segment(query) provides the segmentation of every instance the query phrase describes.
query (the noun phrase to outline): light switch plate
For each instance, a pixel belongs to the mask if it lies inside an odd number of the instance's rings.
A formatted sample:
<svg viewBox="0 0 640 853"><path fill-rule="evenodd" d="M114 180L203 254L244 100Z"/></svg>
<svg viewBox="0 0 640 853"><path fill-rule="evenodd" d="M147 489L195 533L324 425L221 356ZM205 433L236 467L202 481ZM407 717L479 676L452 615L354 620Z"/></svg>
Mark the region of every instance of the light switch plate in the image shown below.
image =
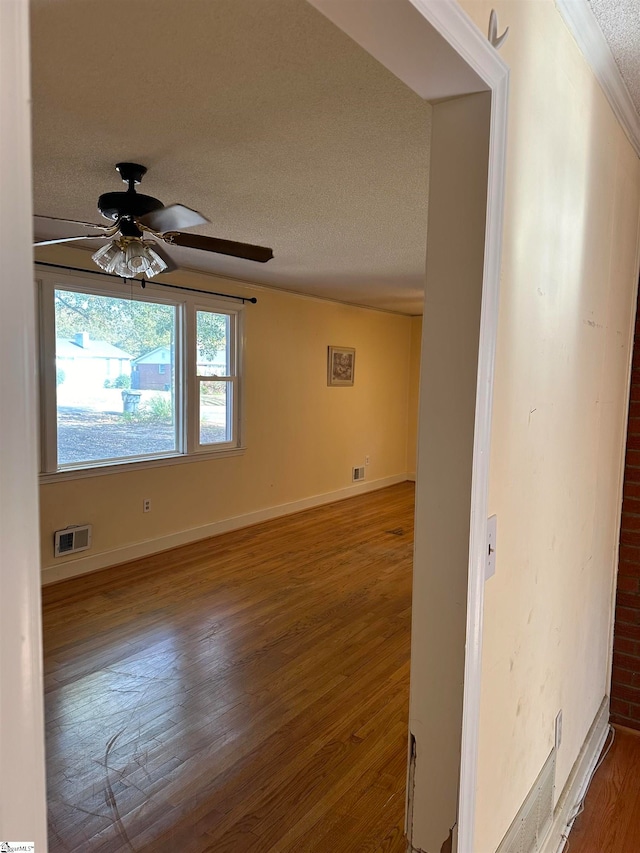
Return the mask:
<svg viewBox="0 0 640 853"><path fill-rule="evenodd" d="M487 526L487 548L485 570L485 580L487 580L495 574L496 566L496 550L497 528L497 515L493 515L488 519Z"/></svg>
<svg viewBox="0 0 640 853"><path fill-rule="evenodd" d="M555 721L555 748L557 751L560 747L562 742L562 735L563 721L562 710L560 710L557 715Z"/></svg>

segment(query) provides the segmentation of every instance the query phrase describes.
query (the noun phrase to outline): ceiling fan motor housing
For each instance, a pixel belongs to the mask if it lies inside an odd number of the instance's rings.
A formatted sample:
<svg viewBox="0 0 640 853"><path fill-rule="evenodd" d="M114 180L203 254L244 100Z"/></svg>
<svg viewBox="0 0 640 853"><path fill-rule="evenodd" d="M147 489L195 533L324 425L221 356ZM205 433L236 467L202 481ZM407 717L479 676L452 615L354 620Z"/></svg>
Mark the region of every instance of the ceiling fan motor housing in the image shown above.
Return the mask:
<svg viewBox="0 0 640 853"><path fill-rule="evenodd" d="M134 192L128 191L124 192L111 192L100 195L98 202L98 209L104 218L115 221L123 217L139 218L151 212L164 207L163 203L156 198Z"/></svg>
<svg viewBox="0 0 640 853"><path fill-rule="evenodd" d="M139 218L153 211L163 208L164 204L159 200L153 197L137 193L134 186L140 183L147 170L144 166L134 163L123 162L116 164L116 169L121 176L123 181L129 185L127 192L111 192L100 195L98 202L98 209L102 216L115 222L123 217L128 217L132 219Z"/></svg>

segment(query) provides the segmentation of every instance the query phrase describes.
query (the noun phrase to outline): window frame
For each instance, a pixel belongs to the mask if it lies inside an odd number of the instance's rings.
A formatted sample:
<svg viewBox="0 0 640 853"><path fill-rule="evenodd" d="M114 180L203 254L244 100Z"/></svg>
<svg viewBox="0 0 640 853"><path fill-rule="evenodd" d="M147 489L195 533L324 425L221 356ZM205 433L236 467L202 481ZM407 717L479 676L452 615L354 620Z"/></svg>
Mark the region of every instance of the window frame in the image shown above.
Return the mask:
<svg viewBox="0 0 640 853"><path fill-rule="evenodd" d="M194 345L195 349L194 368L192 383L194 390L192 397L193 409L190 422L193 427L192 442L195 452L204 452L216 445L200 442L201 423L201 386L203 382L225 382L230 386L232 403L230 410L227 404L226 411L226 431L230 429L232 435L236 435L238 431L237 407L235 402L238 389L237 347L237 331L236 324L229 322L227 353L226 352L227 374L222 376L201 374L197 371L198 363L198 357L197 344L198 340L197 325L199 313L221 313L213 310L204 303L195 303L193 315L194 325Z"/></svg>
<svg viewBox="0 0 640 853"><path fill-rule="evenodd" d="M240 454L244 452L242 406L242 372L244 348L244 305L204 294L177 290L167 293L161 285L146 281L142 289L139 281L108 279L97 274L37 269L36 279L39 324L38 337L40 380L40 428L41 464L40 482L49 482L93 476ZM56 366L55 290L66 290L93 295L175 306L175 328L174 407L176 422L176 450L65 465L58 465ZM233 374L222 379L233 382L231 415L232 441L200 445L199 384L196 373L197 355L196 320L198 310L229 316L228 368Z"/></svg>

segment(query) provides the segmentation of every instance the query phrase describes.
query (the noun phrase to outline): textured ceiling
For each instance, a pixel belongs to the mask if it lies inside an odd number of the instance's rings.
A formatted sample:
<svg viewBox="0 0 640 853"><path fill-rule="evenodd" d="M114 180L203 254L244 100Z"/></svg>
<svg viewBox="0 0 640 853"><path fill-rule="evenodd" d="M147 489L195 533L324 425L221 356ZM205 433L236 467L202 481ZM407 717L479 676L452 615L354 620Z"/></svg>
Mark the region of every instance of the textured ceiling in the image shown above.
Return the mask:
<svg viewBox="0 0 640 853"><path fill-rule="evenodd" d="M640 115L640 0L589 0L594 15L607 41L633 100L636 110Z"/></svg>
<svg viewBox="0 0 640 853"><path fill-rule="evenodd" d="M184 266L283 288L409 313L421 313L426 239L430 107L303 0L111 0L107 6L97 0L31 0L34 167L34 211L41 215L99 222L95 201L101 192L124 189L113 165L120 160L142 162L149 170L140 189L167 204L178 201L202 211L212 222L196 232L272 247L276 258L265 266L192 250L170 248L170 254ZM66 236L83 230L37 218L36 233L39 237Z"/></svg>

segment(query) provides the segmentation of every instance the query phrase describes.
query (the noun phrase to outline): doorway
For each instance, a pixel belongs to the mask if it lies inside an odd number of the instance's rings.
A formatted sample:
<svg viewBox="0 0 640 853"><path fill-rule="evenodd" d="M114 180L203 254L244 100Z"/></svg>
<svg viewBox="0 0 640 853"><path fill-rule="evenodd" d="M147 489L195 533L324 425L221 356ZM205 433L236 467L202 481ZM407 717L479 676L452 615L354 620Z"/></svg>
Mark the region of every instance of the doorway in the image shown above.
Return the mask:
<svg viewBox="0 0 640 853"><path fill-rule="evenodd" d="M409 832L414 848L438 849L458 822L458 850L473 850L474 792L478 711L492 379L499 271L507 69L455 2L431 0L378 3L313 0L315 6L426 99L436 102L433 119L443 160L441 202L431 204L430 229L440 206L450 229L431 244L427 261L427 311L423 334L417 506L411 719L411 783ZM3 632L10 641L19 630L30 653L19 648L6 679L7 694L16 690L33 712L25 716L10 709L5 724L13 756L29 756L28 790L5 780L7 810L25 825L33 826L36 843L45 848L41 691L41 674L37 661L40 638L38 579L31 567L37 564L37 542L19 548L2 536L2 582L12 583L3 599ZM20 398L28 387L26 405L5 415L13 430L2 451L3 495L11 495L27 543L37 525L35 432L36 416L34 378L29 205L25 200L12 230L2 234L13 266L6 278L26 284L9 292L13 311L4 312L2 341L13 361L12 389ZM28 41L25 3L3 8L2 55L20 73L2 77L3 112L12 118L13 136L5 132L12 153L2 166L8 200L20 196L29 183ZM461 157L483 187L470 206L465 181L448 191L443 176L455 177L461 164ZM443 808L436 814L429 778L436 778ZM439 657L432 657L433 631L437 630ZM448 720L447 737L442 736L437 719ZM22 329L11 328L16 315L25 318ZM429 620L436 610L444 617L439 626ZM447 500L434 499L434 481ZM432 158L432 175L440 171L441 161ZM459 257L462 267L453 271L451 261ZM470 137L459 134L462 125L470 129ZM17 602L29 602L17 615ZM421 724L427 712L433 723ZM444 768L441 780L433 766ZM5 611L15 613L5 621Z"/></svg>
<svg viewBox="0 0 640 853"><path fill-rule="evenodd" d="M433 104L426 287L422 342L415 531L407 831L413 850L473 850L487 512L489 453L502 220L508 69L456 2L368 3L364 0L343 4L334 0L310 0L319 9L415 91Z"/></svg>

